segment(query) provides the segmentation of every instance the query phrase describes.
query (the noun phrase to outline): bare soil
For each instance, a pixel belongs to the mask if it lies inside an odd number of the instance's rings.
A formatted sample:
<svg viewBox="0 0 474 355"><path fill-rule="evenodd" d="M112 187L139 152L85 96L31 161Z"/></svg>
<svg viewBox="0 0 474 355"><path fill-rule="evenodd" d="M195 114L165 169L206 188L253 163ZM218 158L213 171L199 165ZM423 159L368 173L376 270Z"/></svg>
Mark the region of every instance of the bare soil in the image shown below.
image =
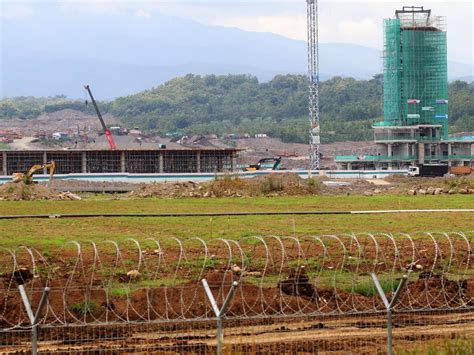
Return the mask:
<svg viewBox="0 0 474 355"><path fill-rule="evenodd" d="M16 183L11 182L0 185L0 199L11 201L30 200L70 200L81 199L73 194L67 193L59 193L42 184L26 184L22 182Z"/></svg>
<svg viewBox="0 0 474 355"><path fill-rule="evenodd" d="M11 130L19 133L24 136L28 136L32 137L36 134L41 133L51 134L55 132L77 133L78 126L81 131L85 129L99 131L101 130L101 126L97 117L94 113L90 114L86 114L76 110L68 109L62 110L50 113L44 113L34 119L18 119L0 120L0 129ZM104 115L104 119L109 125L118 123L118 121L114 116L108 114Z"/></svg>

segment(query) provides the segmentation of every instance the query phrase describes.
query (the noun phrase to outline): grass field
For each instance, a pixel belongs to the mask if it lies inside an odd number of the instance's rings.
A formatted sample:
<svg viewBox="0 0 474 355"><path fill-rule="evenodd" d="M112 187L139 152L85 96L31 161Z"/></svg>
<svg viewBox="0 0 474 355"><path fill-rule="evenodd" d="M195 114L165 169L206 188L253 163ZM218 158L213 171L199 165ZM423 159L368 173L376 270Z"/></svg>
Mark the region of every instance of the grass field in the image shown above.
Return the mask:
<svg viewBox="0 0 474 355"><path fill-rule="evenodd" d="M69 240L94 240L113 239L119 241L129 238L157 237L162 238L173 236L184 238L199 236L205 239L214 237L237 238L253 235L312 235L329 233L364 232L470 231L474 230L474 213L423 213L413 214L406 213L390 215L272 216L165 218L132 218L42 219L0 220L0 238L2 247L13 247L24 244L41 248L54 249ZM97 195L80 201L22 201L18 202L0 201L0 215L27 214L97 213L194 212L290 211L307 211L328 210L333 211L352 210L456 208L474 208L474 197L469 195L414 196L325 196L253 198L183 199L113 199L104 195Z"/></svg>

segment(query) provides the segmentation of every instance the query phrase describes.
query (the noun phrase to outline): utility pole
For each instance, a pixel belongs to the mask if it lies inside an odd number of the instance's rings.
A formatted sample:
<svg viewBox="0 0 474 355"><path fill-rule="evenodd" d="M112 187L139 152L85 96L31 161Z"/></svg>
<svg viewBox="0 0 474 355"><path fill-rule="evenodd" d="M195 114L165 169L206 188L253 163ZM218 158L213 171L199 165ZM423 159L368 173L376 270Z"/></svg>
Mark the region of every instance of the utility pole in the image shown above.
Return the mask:
<svg viewBox="0 0 474 355"><path fill-rule="evenodd" d="M320 170L320 134L319 99L319 57L318 34L318 11L317 0L307 0L307 6L308 58L309 99L309 115L310 127L309 156L310 164L309 169L310 175L312 170Z"/></svg>

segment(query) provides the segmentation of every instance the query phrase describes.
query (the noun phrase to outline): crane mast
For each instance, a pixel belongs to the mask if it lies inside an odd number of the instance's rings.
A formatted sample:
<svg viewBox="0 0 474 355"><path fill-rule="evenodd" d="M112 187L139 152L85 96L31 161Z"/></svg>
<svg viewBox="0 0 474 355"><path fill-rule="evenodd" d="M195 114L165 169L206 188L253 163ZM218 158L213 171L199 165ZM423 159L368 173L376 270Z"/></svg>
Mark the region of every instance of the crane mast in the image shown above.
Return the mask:
<svg viewBox="0 0 474 355"><path fill-rule="evenodd" d="M98 117L105 134L107 140L109 144L109 146L111 150L115 150L116 146L111 133L110 131L105 124L105 123L94 98L90 89L89 85L84 85L84 87L87 91L90 97Z"/></svg>
<svg viewBox="0 0 474 355"><path fill-rule="evenodd" d="M319 96L319 57L318 34L318 11L317 0L307 0L307 22L308 54L308 68L309 90L309 113L310 129L309 152L310 170L319 170L320 166L320 129Z"/></svg>

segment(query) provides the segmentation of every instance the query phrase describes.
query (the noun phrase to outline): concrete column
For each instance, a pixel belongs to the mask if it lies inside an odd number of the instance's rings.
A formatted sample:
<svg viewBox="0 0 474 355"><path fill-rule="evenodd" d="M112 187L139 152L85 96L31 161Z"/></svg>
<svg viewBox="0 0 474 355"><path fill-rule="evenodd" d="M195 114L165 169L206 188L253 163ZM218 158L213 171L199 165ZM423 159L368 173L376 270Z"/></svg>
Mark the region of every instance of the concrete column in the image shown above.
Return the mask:
<svg viewBox="0 0 474 355"><path fill-rule="evenodd" d="M352 163L348 162L347 165L347 170L352 170Z"/></svg>
<svg viewBox="0 0 474 355"><path fill-rule="evenodd" d="M450 143L448 143L448 166L450 167L452 166L452 162L450 157L452 154L452 144Z"/></svg>
<svg viewBox="0 0 474 355"><path fill-rule="evenodd" d="M425 144L423 143L418 143L418 163L420 164L424 164L425 160Z"/></svg>
<svg viewBox="0 0 474 355"><path fill-rule="evenodd" d="M159 156L159 173L163 173L164 171L164 154L161 150Z"/></svg>
<svg viewBox="0 0 474 355"><path fill-rule="evenodd" d="M196 160L197 158L196 164L197 162L197 172L200 173L201 171L201 152L199 151L197 151Z"/></svg>
<svg viewBox="0 0 474 355"><path fill-rule="evenodd" d="M471 158L470 156L471 160L471 167L474 167L474 143L472 143L471 146Z"/></svg>
<svg viewBox="0 0 474 355"><path fill-rule="evenodd" d="M234 151L232 154L232 171L235 172L238 170L237 167L237 155Z"/></svg>
<svg viewBox="0 0 474 355"><path fill-rule="evenodd" d="M393 145L392 143L388 143L387 147L388 151L388 153L387 154L389 158L393 156ZM388 166L388 170L392 170L393 166L391 161L389 161Z"/></svg>
<svg viewBox="0 0 474 355"><path fill-rule="evenodd" d="M82 169L82 173L87 173L87 155L85 151L83 151L81 155Z"/></svg>
<svg viewBox="0 0 474 355"><path fill-rule="evenodd" d="M126 172L125 155L125 151L121 151L120 154L120 160L121 172L124 173Z"/></svg>
<svg viewBox="0 0 474 355"><path fill-rule="evenodd" d="M43 164L47 162L47 153L45 150L43 153ZM43 169L43 174L46 175L47 173L47 169L45 166Z"/></svg>
<svg viewBox="0 0 474 355"><path fill-rule="evenodd" d="M7 152L4 151L2 154L2 165L3 175L8 175L7 166Z"/></svg>

